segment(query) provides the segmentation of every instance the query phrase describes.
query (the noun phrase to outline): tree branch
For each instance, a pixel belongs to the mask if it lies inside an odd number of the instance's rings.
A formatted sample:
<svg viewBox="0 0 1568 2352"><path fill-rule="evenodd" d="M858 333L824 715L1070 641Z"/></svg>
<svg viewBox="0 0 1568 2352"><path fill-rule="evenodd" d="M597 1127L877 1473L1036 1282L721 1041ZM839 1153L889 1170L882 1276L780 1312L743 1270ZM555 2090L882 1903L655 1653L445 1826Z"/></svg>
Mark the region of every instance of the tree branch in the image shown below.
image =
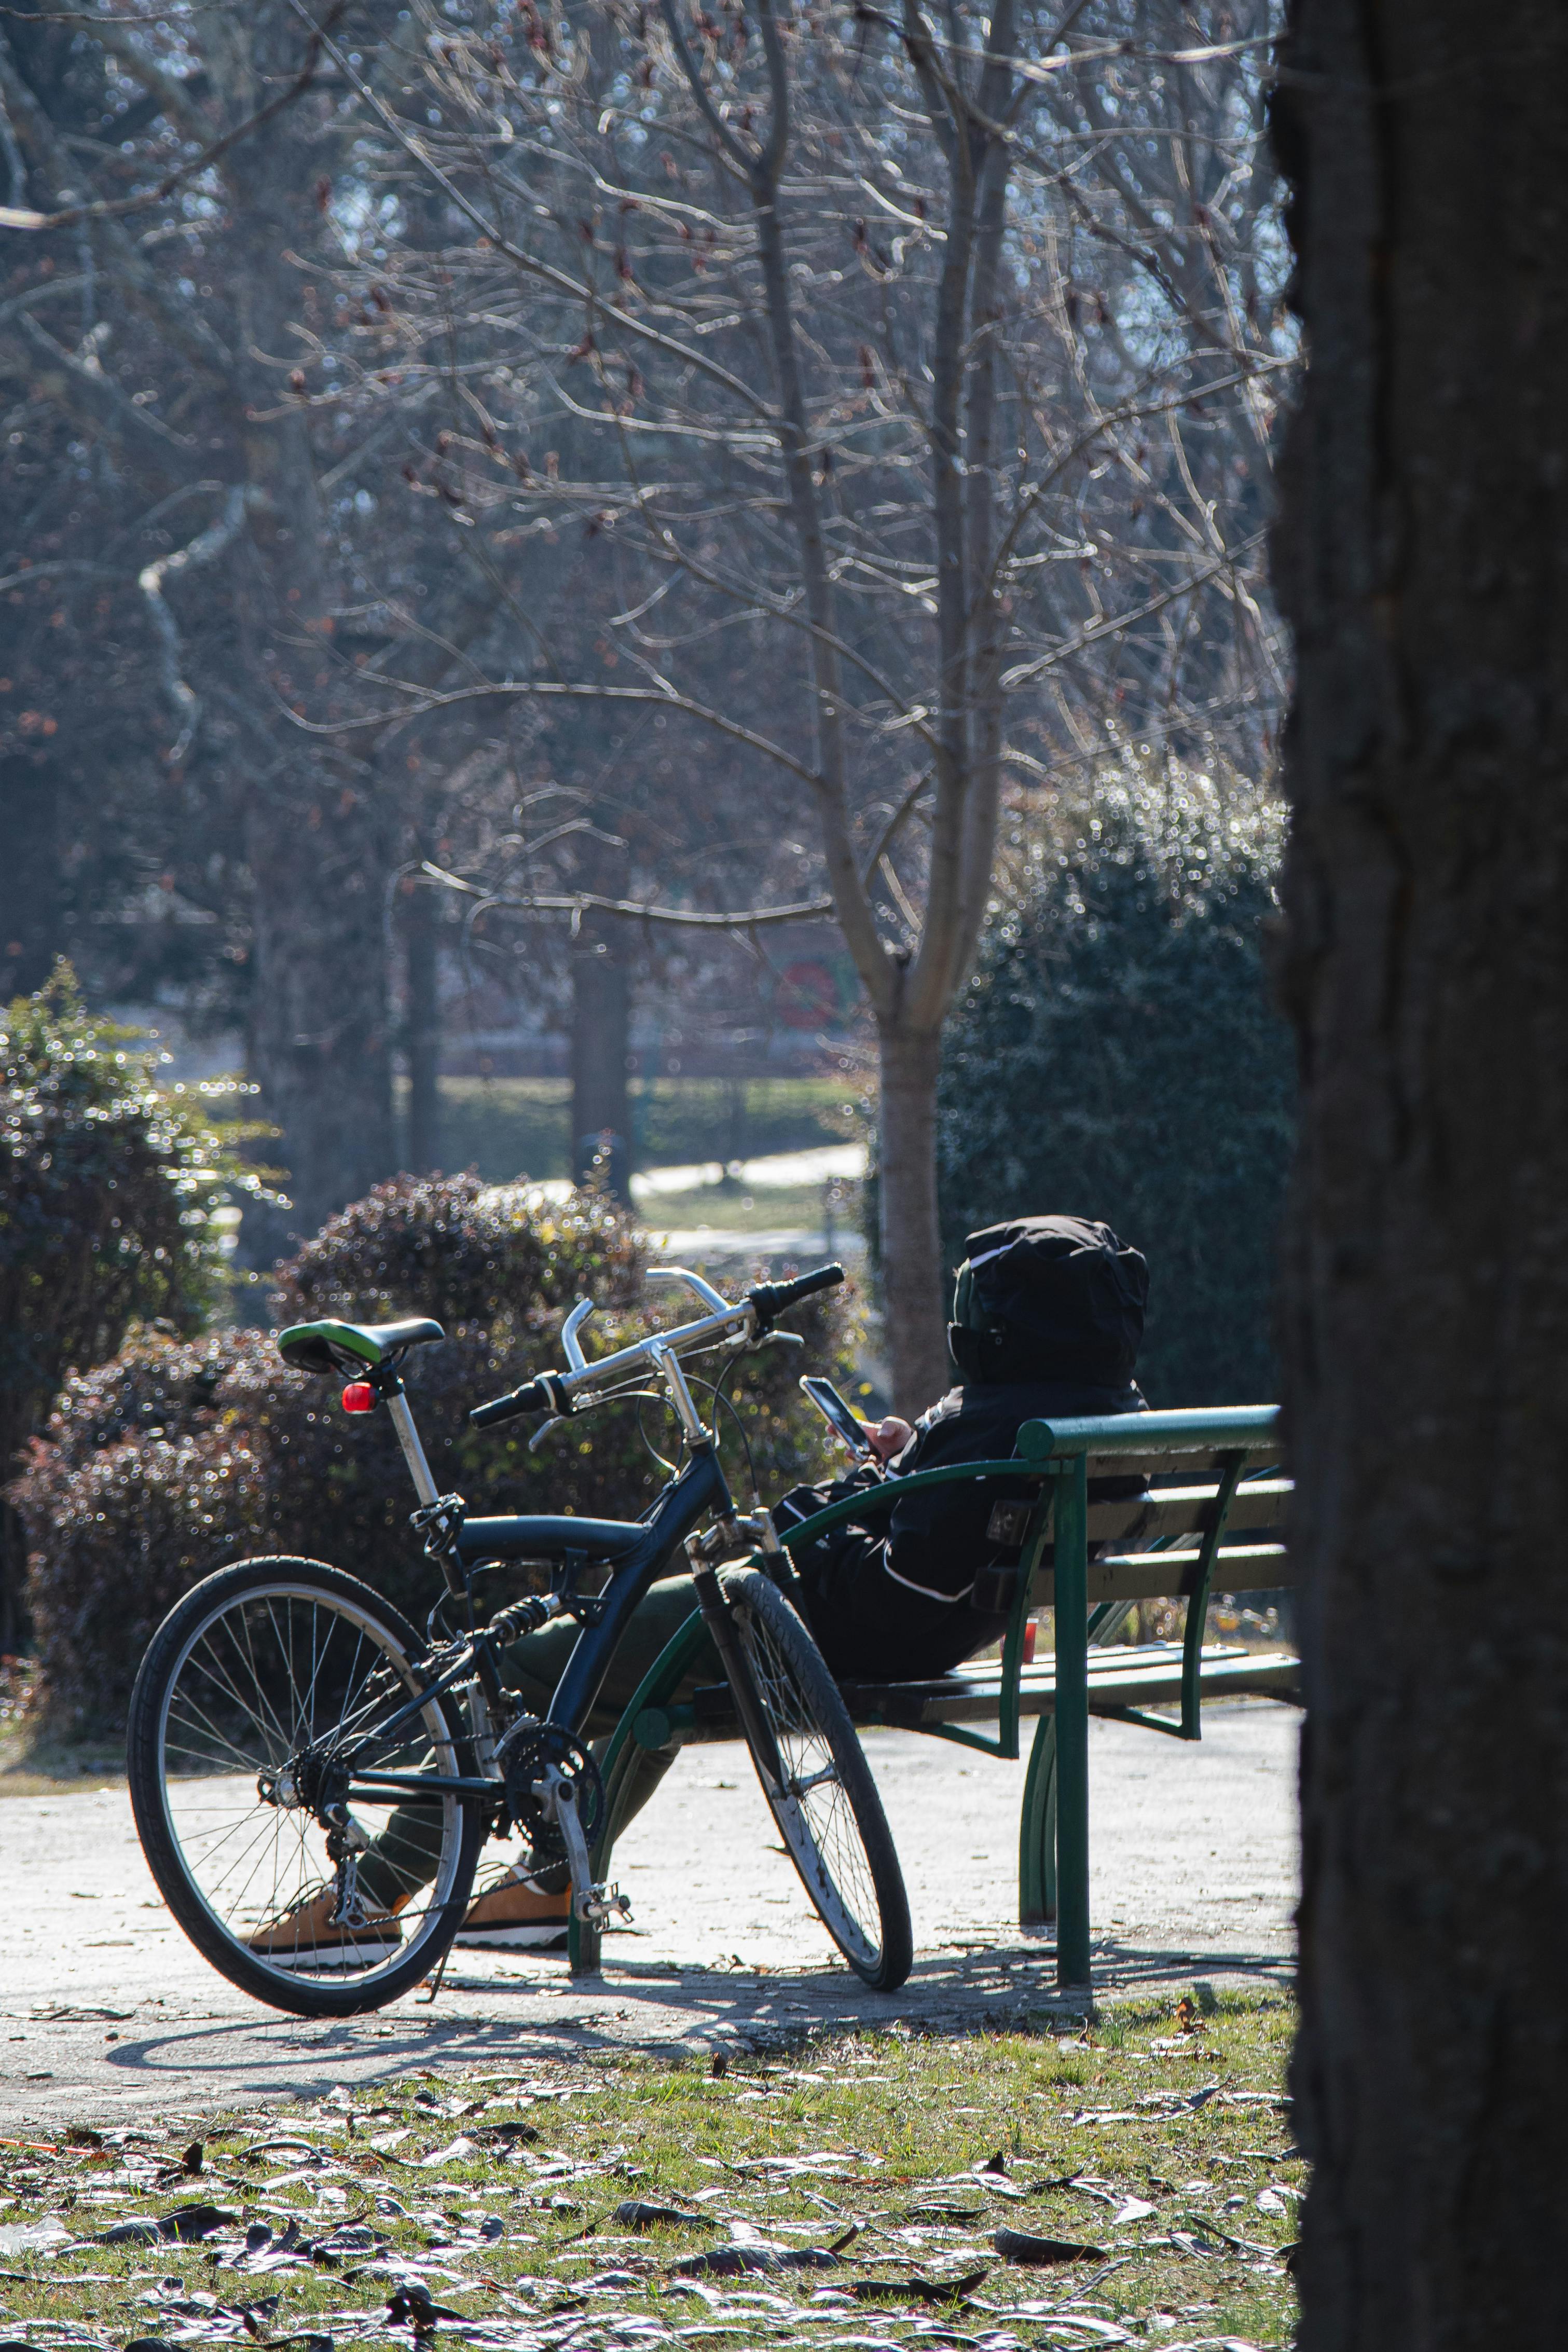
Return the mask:
<svg viewBox="0 0 1568 2352"><path fill-rule="evenodd" d="M711 912L658 907L588 893L513 895L488 891L426 860L420 868L433 882L475 898L475 919L493 908L538 914L568 914L578 919L585 912L604 913L624 919L701 929L736 931L818 919L834 913L832 898L772 908Z"/></svg>
<svg viewBox="0 0 1568 2352"><path fill-rule="evenodd" d="M179 765L188 752L201 719L201 702L182 676L182 647L178 626L163 591L169 578L214 561L237 538L248 509L264 503L264 494L252 488L231 487L221 516L184 547L143 567L137 579L161 643L163 679L167 695L181 720L182 730L167 755L170 765Z"/></svg>

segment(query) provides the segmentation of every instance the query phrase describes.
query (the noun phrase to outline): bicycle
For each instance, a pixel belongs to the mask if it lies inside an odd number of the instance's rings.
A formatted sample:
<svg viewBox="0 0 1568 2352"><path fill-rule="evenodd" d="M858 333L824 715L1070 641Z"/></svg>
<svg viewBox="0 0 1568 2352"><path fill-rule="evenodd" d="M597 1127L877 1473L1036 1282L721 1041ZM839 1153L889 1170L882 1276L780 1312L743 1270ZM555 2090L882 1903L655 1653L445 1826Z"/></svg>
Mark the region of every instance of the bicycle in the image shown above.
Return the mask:
<svg viewBox="0 0 1568 2352"><path fill-rule="evenodd" d="M673 1408L683 1444L668 1482L639 1520L471 1516L462 1496L437 1490L400 1372L411 1350L445 1338L437 1321L303 1323L279 1335L285 1360L312 1373L348 1374L344 1409L388 1411L419 1501L410 1519L444 1580L423 1634L363 1581L323 1561L248 1559L214 1572L177 1602L150 1643L132 1696L129 1739L130 1791L143 1853L170 1909L198 1950L231 1981L271 2006L300 2015L350 2016L383 2005L438 1971L464 1919L485 1838L527 1834L535 1868L567 1868L574 1916L595 1927L630 1913L616 1887L593 1882L589 1854L604 1819L604 1784L582 1734L608 1664L639 1601L684 1547L700 1605L770 1809L809 1897L850 1968L873 1989L896 1990L913 1962L910 1916L900 1864L876 1788L843 1699L789 1591L794 1575L763 1507L738 1513L710 1429L693 1399L681 1360L719 1349L730 1362L770 1339L804 1343L773 1325L792 1306L844 1278L837 1264L727 1299L686 1268L651 1270L694 1291L707 1313L589 1362L578 1339L593 1302L579 1300L562 1328L567 1370L543 1373L468 1414L479 1428L541 1412L542 1429L627 1396L660 1396ZM564 1615L580 1628L545 1717L529 1714L500 1674L507 1644ZM480 1579L505 1565L549 1581L481 1620ZM361 1879L378 1872L405 1890L395 1903L370 1899ZM307 1942L298 1921L309 1913L322 1929Z"/></svg>

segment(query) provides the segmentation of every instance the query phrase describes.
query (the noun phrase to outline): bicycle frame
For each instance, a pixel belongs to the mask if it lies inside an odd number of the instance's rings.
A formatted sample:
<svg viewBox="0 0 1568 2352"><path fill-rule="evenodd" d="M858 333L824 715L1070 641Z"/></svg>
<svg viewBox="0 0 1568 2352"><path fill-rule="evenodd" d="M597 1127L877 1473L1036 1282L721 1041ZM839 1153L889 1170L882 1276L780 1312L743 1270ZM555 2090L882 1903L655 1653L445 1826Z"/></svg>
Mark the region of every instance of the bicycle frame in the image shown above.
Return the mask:
<svg viewBox="0 0 1568 2352"><path fill-rule="evenodd" d="M650 1587L710 1511L732 1535L763 1531L765 1551L778 1551L768 1520L739 1522L713 1439L694 1402L680 1364L681 1353L753 1345L781 1307L843 1278L837 1264L788 1285L760 1285L739 1302L728 1302L700 1276L682 1268L651 1269L648 1278L684 1283L710 1312L589 1363L577 1339L593 1304L580 1300L562 1328L569 1371L549 1374L469 1415L479 1425L541 1406L562 1417L605 1397L603 1382L644 1363L660 1379L680 1423L689 1454L643 1520L625 1522L538 1515L469 1518L461 1497L438 1494L395 1359L370 1381L389 1412L419 1500L415 1524L429 1529L426 1549L439 1562L450 1597L467 1604L469 1632L443 1652L437 1675L375 1729L377 1746L412 1721L433 1696L476 1681L489 1725L474 1724L483 1767L492 1764L488 1736L504 1699L495 1634L473 1626L472 1576L480 1566L510 1560L543 1560L558 1567L560 1604L572 1610L577 1574L588 1566L611 1566L604 1589L574 1610L583 1626L542 1721L575 1739L584 1728L626 1624ZM353 1747L334 1759L331 1806L340 1816L357 1794L370 1800L493 1801L506 1782L499 1770L460 1775L356 1769ZM718 1582L710 1565L693 1561L696 1590L765 1780L777 1780L779 1761L767 1727L746 1699L746 1679L735 1657ZM576 1822L575 1798L557 1798L558 1817L569 1832ZM579 1831L574 1846L574 1885L588 1857ZM591 1887L577 1892L575 1903L600 1896Z"/></svg>
<svg viewBox="0 0 1568 2352"><path fill-rule="evenodd" d="M734 1505L711 1441L693 1444L690 1460L664 1489L636 1540L618 1562L572 1651L544 1720L577 1736L583 1730L629 1619L641 1600L710 1507L728 1518ZM489 1560L533 1559L553 1553L569 1566L572 1555L561 1542L560 1529L580 1525L584 1532L606 1523L521 1516L468 1520L453 1547L462 1563L470 1568ZM444 1797L494 1798L497 1778L353 1770L352 1760L346 1799L392 1794L434 1801ZM489 1656L483 1632L466 1639L457 1658L375 1730L378 1745L414 1719L429 1699L463 1681ZM580 1559L587 1566L598 1556L586 1541Z"/></svg>

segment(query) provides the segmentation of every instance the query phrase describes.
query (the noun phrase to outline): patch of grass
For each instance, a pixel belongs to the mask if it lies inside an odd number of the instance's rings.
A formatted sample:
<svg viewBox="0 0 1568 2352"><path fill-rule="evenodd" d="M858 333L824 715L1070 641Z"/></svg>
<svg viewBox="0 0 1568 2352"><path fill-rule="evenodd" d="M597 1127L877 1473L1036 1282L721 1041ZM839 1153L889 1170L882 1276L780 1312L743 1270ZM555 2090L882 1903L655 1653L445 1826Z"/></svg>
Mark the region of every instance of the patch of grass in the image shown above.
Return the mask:
<svg viewBox="0 0 1568 2352"><path fill-rule="evenodd" d="M633 1083L635 1165L651 1167L760 1156L846 1141L851 1138L856 1089L844 1077L752 1079L736 1085L719 1079L668 1077ZM440 1082L442 1114L440 1160L450 1170L475 1165L487 1181L504 1182L524 1173L539 1181L569 1175L571 1150L570 1086L565 1079L446 1076Z"/></svg>
<svg viewBox="0 0 1568 2352"><path fill-rule="evenodd" d="M824 1215L823 1186L757 1186L753 1189L729 1189L715 1183L674 1193L654 1192L637 1202L637 1215L650 1232L710 1227L719 1232L742 1232L795 1227L821 1234ZM837 1234L859 1233L858 1212L852 1197L859 1189L841 1182L833 1217Z"/></svg>
<svg viewBox="0 0 1568 2352"><path fill-rule="evenodd" d="M0 1798L56 1795L75 1790L85 1782L94 1786L125 1781L126 1767L123 1742L64 1742L40 1738L26 1731L0 1733Z"/></svg>
<svg viewBox="0 0 1568 2352"><path fill-rule="evenodd" d="M237 2340L240 2325L263 2344L329 2334L340 2352L393 2320L419 2325L422 2296L451 2315L435 2329L483 2322L487 2344L605 2346L612 2327L805 2344L841 2320L857 2338L900 2345L941 2314L966 2341L1002 2326L1028 2343L1289 2343L1295 2307L1286 2261L1305 2177L1284 2119L1283 2073L1293 2020L1284 2000L1221 1996L1205 2016L1195 1992L1176 2012L1129 2004L1088 2029L942 2039L896 2032L683 2064L625 2053L416 2080L305 2107L218 2118L182 2165L193 2122L0 2149L0 2322L11 2341L55 2341L62 2321L109 2345L142 2336ZM231 2217L192 2245L89 2243L90 2234L205 2200ZM745 2245L831 2257L784 2268L681 2270L694 2256ZM999 2229L1083 2249L1041 2267L1005 2257L992 2242ZM49 2257L25 2242L50 2214L75 2242Z"/></svg>

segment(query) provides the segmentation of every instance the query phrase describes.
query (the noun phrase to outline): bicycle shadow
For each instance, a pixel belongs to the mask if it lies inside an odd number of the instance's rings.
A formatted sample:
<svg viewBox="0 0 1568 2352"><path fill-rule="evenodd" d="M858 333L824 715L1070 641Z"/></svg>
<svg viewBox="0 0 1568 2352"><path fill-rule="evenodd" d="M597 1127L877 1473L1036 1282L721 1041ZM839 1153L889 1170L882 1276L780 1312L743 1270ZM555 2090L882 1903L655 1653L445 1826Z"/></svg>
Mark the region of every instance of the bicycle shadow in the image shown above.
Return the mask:
<svg viewBox="0 0 1568 2352"><path fill-rule="evenodd" d="M722 1969L613 1958L603 1975L555 1983L500 1973L449 1974L437 2002L416 1996L364 2017L330 2021L279 2018L264 2011L129 2035L104 2056L104 2073L133 2099L140 2085L179 2084L181 2097L209 2104L320 2095L340 2084L368 2091L424 2068L451 2074L637 2053L673 2063L705 2063L716 2050L779 2048L844 2032L1045 2031L1084 2011L1083 1996L1060 1996L1054 1983L1055 1955L1047 1937L1019 1935L1008 1945L976 1943L920 1957L907 1986L893 1993L874 1993L841 1969L736 1967ZM1194 1982L1290 1988L1295 1964L1286 1957L1241 1949L1195 1952L1105 1939L1095 1948L1096 1999L1167 1997Z"/></svg>

